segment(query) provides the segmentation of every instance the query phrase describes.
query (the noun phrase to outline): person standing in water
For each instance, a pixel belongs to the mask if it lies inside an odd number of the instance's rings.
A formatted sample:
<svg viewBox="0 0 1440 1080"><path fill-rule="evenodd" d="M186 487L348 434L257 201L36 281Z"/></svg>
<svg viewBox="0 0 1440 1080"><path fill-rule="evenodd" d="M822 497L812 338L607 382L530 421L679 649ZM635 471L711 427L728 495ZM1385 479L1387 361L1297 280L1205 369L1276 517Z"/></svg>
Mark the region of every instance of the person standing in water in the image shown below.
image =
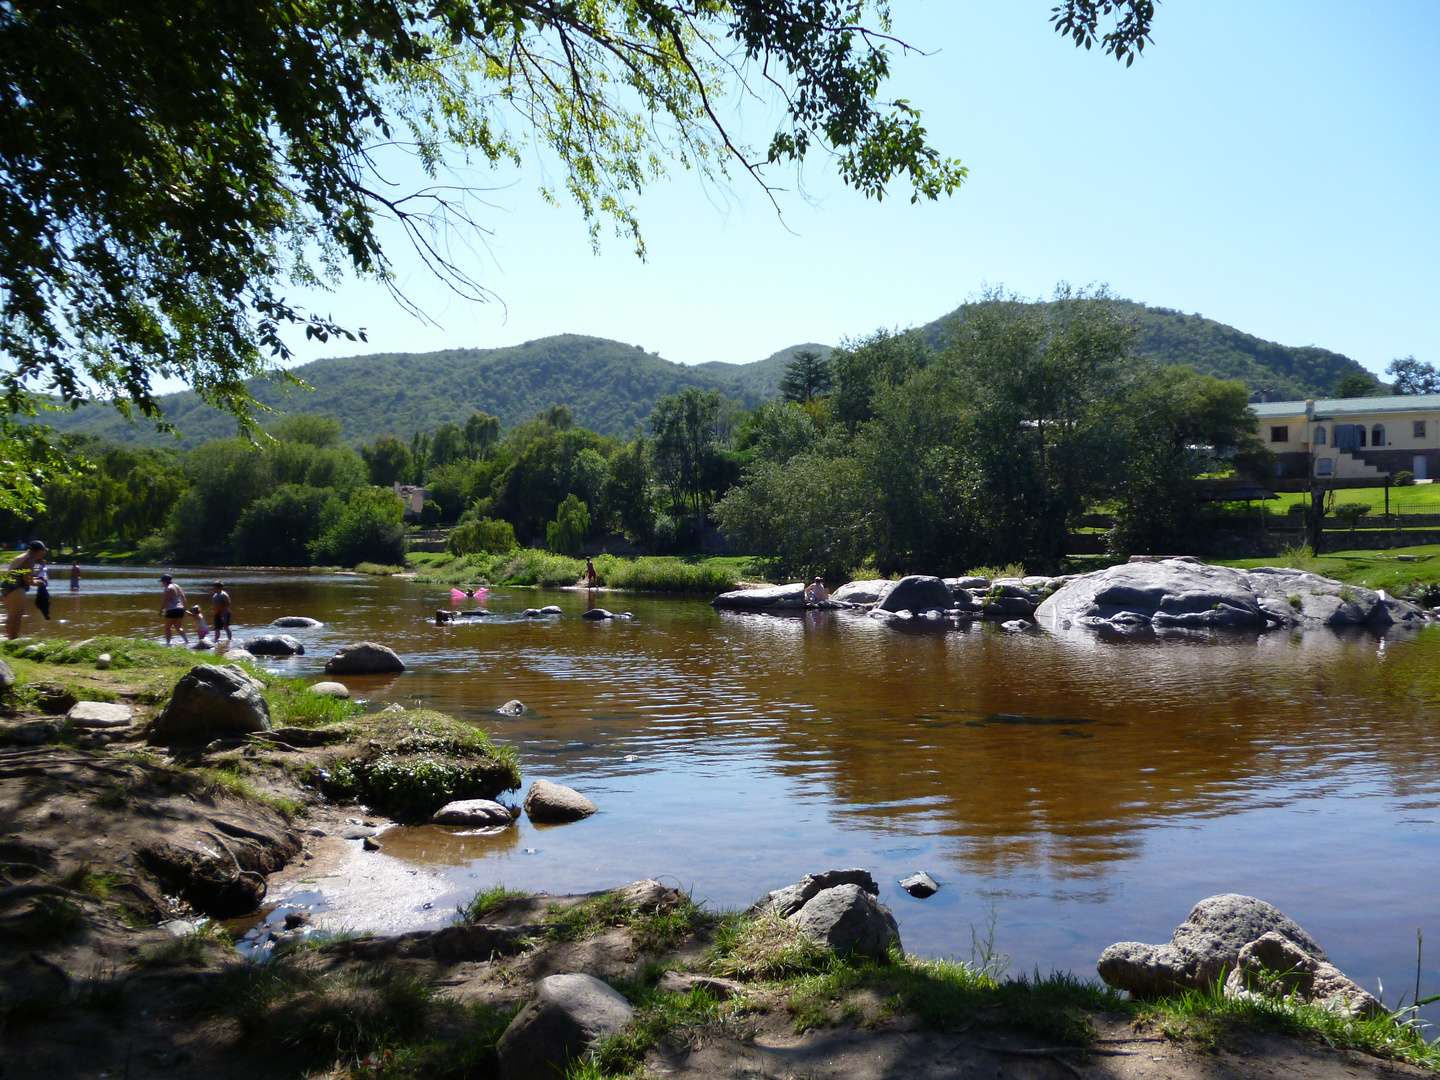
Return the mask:
<svg viewBox="0 0 1440 1080"><path fill-rule="evenodd" d="M591 589L595 588L597 584L597 573L590 557L586 557L586 567L585 572L587 587Z"/></svg>
<svg viewBox="0 0 1440 1080"><path fill-rule="evenodd" d="M79 591L82 572L77 562L72 562L69 579L71 591Z"/></svg>
<svg viewBox="0 0 1440 1080"><path fill-rule="evenodd" d="M189 642L183 623L186 614L186 600L182 589L173 580L171 575L165 573L160 579L163 586L161 614L163 618L166 644L171 644L173 634L178 631L187 646Z"/></svg>
<svg viewBox="0 0 1440 1080"><path fill-rule="evenodd" d="M211 597L212 611L212 623L215 635L215 640L218 645L222 628L226 636L227 643L233 642L233 635L230 628L231 624L231 599L225 590L223 582L217 581L213 583L213 592Z"/></svg>
<svg viewBox="0 0 1440 1080"><path fill-rule="evenodd" d="M25 551L12 560L0 580L0 592L3 596L6 620L6 635L9 640L19 636L24 607L24 598L32 580L32 573L36 563L43 563L47 548L40 540L32 540Z"/></svg>

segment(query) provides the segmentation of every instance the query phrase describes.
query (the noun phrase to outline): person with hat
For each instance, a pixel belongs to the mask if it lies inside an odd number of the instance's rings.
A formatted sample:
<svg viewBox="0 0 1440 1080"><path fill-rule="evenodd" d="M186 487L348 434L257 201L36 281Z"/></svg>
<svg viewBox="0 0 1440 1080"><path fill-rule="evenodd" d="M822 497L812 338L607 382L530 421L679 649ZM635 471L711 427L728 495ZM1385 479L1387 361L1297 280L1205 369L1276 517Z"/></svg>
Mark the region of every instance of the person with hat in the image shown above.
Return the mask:
<svg viewBox="0 0 1440 1080"><path fill-rule="evenodd" d="M807 601L814 602L829 600L829 593L820 576L816 576L813 581L807 588L805 592L805 597Z"/></svg>
<svg viewBox="0 0 1440 1080"><path fill-rule="evenodd" d="M19 636L24 607L24 597L32 582L32 575L36 564L44 564L47 548L40 540L32 540L25 551L12 560L0 580L0 591L3 595L6 620L6 635L9 640Z"/></svg>
<svg viewBox="0 0 1440 1080"><path fill-rule="evenodd" d="M187 646L189 642L183 623L186 613L186 600L182 589L173 580L171 575L165 574L159 579L163 586L161 614L164 620L165 641L167 645L171 644L173 634L178 631Z"/></svg>
<svg viewBox="0 0 1440 1080"><path fill-rule="evenodd" d="M230 628L231 624L231 599L225 589L223 582L217 581L213 583L214 591L211 598L212 612L212 622L215 635L215 642L218 647L221 630L225 632L227 643L233 643L233 635Z"/></svg>

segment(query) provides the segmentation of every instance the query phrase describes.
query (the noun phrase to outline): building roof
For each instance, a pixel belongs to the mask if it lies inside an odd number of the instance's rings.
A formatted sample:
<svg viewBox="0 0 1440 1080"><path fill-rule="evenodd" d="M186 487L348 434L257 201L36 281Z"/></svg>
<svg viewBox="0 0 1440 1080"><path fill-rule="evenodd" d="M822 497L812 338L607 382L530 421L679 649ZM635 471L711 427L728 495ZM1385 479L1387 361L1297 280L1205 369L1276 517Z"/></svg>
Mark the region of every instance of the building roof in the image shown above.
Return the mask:
<svg viewBox="0 0 1440 1080"><path fill-rule="evenodd" d="M1440 394L1425 395L1396 395L1392 396L1334 399L1316 399L1314 403L1314 415L1318 417L1440 411ZM1255 403L1250 406L1259 419L1275 419L1290 418L1305 413L1306 401L1292 401Z"/></svg>

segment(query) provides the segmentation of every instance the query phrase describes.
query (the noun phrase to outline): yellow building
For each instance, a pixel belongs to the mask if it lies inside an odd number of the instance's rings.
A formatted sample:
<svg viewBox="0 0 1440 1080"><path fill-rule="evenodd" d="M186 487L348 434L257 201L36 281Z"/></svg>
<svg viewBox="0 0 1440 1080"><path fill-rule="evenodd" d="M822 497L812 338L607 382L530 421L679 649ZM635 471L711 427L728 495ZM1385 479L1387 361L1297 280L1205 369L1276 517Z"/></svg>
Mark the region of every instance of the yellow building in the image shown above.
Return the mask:
<svg viewBox="0 0 1440 1080"><path fill-rule="evenodd" d="M1276 455L1276 477L1289 478L1321 477L1339 480L1379 479L1409 470L1417 480L1440 478L1440 394L1255 403L1250 406L1258 419L1260 439Z"/></svg>

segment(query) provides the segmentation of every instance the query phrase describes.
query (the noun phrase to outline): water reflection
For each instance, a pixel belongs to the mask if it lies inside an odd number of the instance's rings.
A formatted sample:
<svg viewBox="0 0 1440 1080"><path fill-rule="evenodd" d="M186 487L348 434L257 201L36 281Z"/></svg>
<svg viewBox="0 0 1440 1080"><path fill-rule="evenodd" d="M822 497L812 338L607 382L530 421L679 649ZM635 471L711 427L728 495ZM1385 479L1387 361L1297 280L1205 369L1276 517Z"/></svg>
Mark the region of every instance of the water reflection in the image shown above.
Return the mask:
<svg viewBox="0 0 1440 1080"><path fill-rule="evenodd" d="M828 611L782 618L717 612L694 600L495 588L486 599L491 616L435 626L435 609L449 607L448 588L348 576L225 572L241 637L281 615L310 615L326 625L297 631L307 655L266 666L315 677L336 646L369 638L395 647L409 667L399 678L347 680L361 697L428 705L483 725L517 746L527 776L552 776L585 790L602 808L593 819L541 833L523 822L493 837L418 828L387 833L386 853L448 869L456 901L488 883L564 892L665 875L711 902L734 905L823 865L867 865L883 880L910 949L964 956L989 902L1000 912L999 943L1021 963L1089 970L1101 947L1118 938L1164 938L1197 898L1220 891L1254 892L1282 906L1358 977L1413 978L1413 930L1432 918L1433 864L1440 851L1440 726L1427 702L1440 697L1440 630L1381 637L1370 634L1179 635L1156 639L1001 634L992 627L915 621L897 626ZM158 638L155 572L93 569L79 597L56 593L57 612L71 621L41 632L77 638L103 632ZM923 903L893 887L895 878L925 868L947 886ZM634 611L634 621L592 622L577 617L590 604ZM561 618L520 619L520 611L554 602ZM492 710L515 697L531 711L505 719ZM216 574L175 572L189 593Z"/></svg>

